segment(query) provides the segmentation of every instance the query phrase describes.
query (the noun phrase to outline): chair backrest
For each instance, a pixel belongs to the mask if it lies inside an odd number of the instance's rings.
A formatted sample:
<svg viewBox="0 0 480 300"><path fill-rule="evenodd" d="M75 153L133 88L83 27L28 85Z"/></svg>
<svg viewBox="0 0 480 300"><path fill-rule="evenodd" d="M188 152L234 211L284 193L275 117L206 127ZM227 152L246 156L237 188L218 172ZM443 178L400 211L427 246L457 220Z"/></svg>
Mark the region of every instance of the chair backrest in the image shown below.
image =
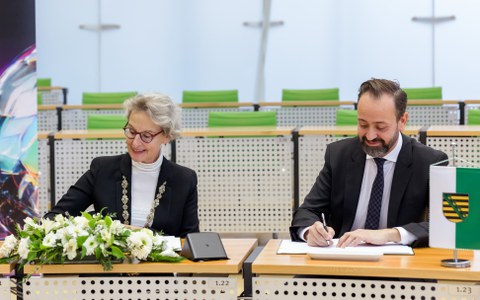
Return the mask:
<svg viewBox="0 0 480 300"><path fill-rule="evenodd" d="M182 102L185 103L191 103L226 102L238 102L238 90L218 90L214 91L183 91Z"/></svg>
<svg viewBox="0 0 480 300"><path fill-rule="evenodd" d="M245 126L276 126L276 111L255 111L251 112L243 111L241 112L209 112L208 119L208 127L222 127Z"/></svg>
<svg viewBox="0 0 480 300"><path fill-rule="evenodd" d="M357 110L352 110L340 109L336 111L336 125L341 126L348 126L355 125L355 127L358 123L358 114Z"/></svg>
<svg viewBox="0 0 480 300"><path fill-rule="evenodd" d="M82 103L85 104L121 104L127 99L136 95L138 93L133 91L126 92L94 92L96 93L84 92L82 95Z"/></svg>
<svg viewBox="0 0 480 300"><path fill-rule="evenodd" d="M468 112L467 121L467 125L480 125L480 109L469 109Z"/></svg>
<svg viewBox="0 0 480 300"><path fill-rule="evenodd" d="M37 87L51 87L51 78L37 78Z"/></svg>
<svg viewBox="0 0 480 300"><path fill-rule="evenodd" d="M328 89L282 89L282 101L300 101L311 100L315 101L324 100L339 100L339 88L332 88Z"/></svg>
<svg viewBox="0 0 480 300"><path fill-rule="evenodd" d="M127 122L126 116L122 115L118 115L96 114L88 114L87 119L87 129L120 129L124 127Z"/></svg>
<svg viewBox="0 0 480 300"><path fill-rule="evenodd" d="M427 87L425 88L404 88L402 89L406 92L408 100L419 100L424 99L441 100L442 98L442 88L440 87Z"/></svg>

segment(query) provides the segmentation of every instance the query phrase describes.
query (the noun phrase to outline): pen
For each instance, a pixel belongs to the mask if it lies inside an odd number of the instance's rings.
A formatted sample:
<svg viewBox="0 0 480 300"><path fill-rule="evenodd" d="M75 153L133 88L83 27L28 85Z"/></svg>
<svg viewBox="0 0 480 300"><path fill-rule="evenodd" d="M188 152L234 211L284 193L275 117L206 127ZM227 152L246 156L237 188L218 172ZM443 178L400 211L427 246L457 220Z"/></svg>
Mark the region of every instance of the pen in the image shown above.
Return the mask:
<svg viewBox="0 0 480 300"><path fill-rule="evenodd" d="M323 226L325 230L327 233L328 235L328 229L325 218L324 213L322 213L321 216L322 216L322 220ZM330 245L330 239L326 239L327 244Z"/></svg>
<svg viewBox="0 0 480 300"><path fill-rule="evenodd" d="M325 230L328 234L328 230L326 222L324 215L324 213L321 214L323 226Z"/></svg>

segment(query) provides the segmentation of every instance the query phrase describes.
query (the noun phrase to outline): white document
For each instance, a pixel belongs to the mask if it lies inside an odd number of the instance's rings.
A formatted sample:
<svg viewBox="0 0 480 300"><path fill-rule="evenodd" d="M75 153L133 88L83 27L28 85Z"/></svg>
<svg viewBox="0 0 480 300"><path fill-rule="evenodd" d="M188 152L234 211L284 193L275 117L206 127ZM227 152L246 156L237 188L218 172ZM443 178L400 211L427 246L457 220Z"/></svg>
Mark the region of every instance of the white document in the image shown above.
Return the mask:
<svg viewBox="0 0 480 300"><path fill-rule="evenodd" d="M337 254L343 252L353 253L357 252L362 254L367 253L372 253L377 254L379 253L387 255L393 254L398 255L414 255L413 249L409 246L393 243L388 243L384 245L379 245L363 244L353 247L337 248L338 239L334 239L333 244L327 247L312 247L308 246L306 242L293 242L290 240L282 240L281 244L278 250L277 249L277 254L296 254L319 253L327 253Z"/></svg>
<svg viewBox="0 0 480 300"><path fill-rule="evenodd" d="M181 240L179 237L171 236L163 236L163 237L167 242L168 245L172 247L173 247L174 251L181 251Z"/></svg>

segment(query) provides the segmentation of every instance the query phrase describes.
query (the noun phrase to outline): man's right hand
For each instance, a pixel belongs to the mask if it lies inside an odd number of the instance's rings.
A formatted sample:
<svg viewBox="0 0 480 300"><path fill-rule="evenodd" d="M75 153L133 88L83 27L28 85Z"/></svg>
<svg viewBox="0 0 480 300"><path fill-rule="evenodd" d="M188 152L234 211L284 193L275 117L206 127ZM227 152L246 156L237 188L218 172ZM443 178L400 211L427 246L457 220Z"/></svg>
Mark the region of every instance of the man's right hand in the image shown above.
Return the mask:
<svg viewBox="0 0 480 300"><path fill-rule="evenodd" d="M332 227L327 227L328 232L325 230L323 224L318 221L311 225L308 229L305 234L305 239L310 247L311 246L325 247L331 245L332 241L335 232Z"/></svg>

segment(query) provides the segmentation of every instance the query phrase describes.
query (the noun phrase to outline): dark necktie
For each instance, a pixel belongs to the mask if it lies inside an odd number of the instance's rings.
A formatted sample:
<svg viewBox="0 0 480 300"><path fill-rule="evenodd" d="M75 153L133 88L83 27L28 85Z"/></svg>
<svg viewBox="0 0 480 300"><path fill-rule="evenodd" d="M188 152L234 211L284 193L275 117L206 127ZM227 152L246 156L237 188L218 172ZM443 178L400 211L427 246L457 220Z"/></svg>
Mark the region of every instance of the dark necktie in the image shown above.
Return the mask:
<svg viewBox="0 0 480 300"><path fill-rule="evenodd" d="M385 159L381 158L374 158L375 162L377 166L377 174L374 180L372 187L368 208L367 216L365 224L365 229L378 229L379 225L380 215L382 202L384 183L383 164L384 166Z"/></svg>

